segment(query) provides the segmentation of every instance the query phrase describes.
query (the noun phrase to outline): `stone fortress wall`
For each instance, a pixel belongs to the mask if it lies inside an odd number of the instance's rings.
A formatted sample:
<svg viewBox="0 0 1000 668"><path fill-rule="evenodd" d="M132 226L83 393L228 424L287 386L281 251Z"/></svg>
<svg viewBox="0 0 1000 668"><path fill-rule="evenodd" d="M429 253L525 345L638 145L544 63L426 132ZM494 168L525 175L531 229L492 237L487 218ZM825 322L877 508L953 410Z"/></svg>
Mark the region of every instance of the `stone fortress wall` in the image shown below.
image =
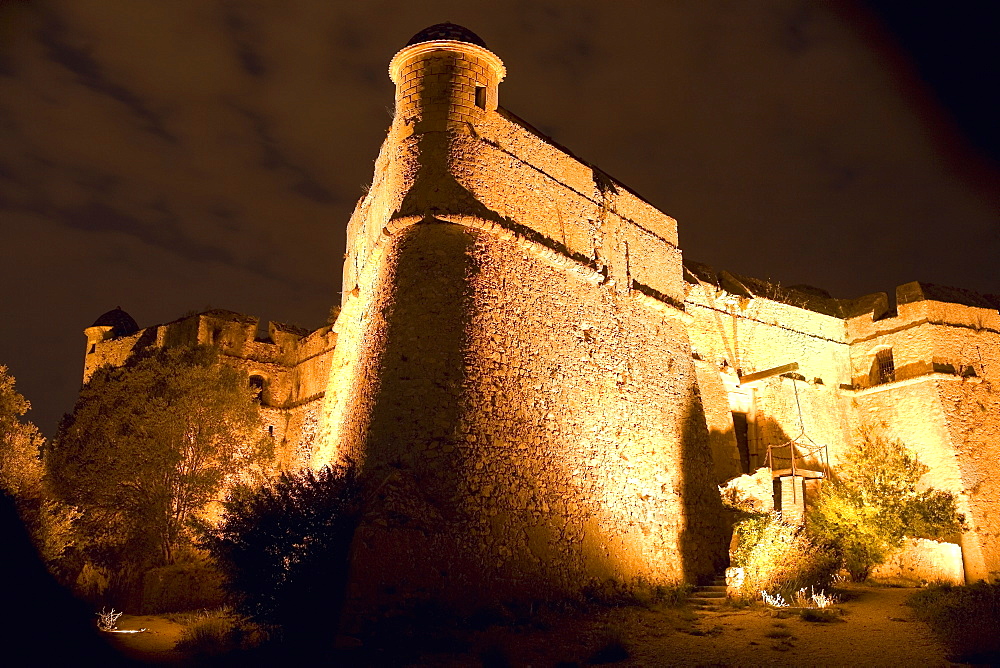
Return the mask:
<svg viewBox="0 0 1000 668"><path fill-rule="evenodd" d="M549 594L566 596L600 579L659 584L711 575L725 558L725 537L682 315L681 269L674 222L587 164L559 150L510 115L490 108L503 70L496 57L473 43L438 39L405 48L390 65L400 106L376 165L376 181L350 221L343 310L336 326L340 342L357 341L359 349L337 353L323 420L330 431L321 439L331 450L317 453L316 464L345 455L380 479L382 493L359 531L355 596L367 601L400 594L450 599L457 604Z"/></svg>
<svg viewBox="0 0 1000 668"><path fill-rule="evenodd" d="M96 370L103 365L122 366L135 354L148 348L205 345L218 346L224 362L244 368L259 393L266 431L274 440L280 468L295 469L307 465L314 450L321 404L327 388L330 362L337 337L327 325L312 332L278 322L268 322L267 335L258 335L258 318L223 310L213 310L180 318L172 322L139 329L130 316L118 308L101 316L85 333L87 337L83 382L87 382Z"/></svg>
<svg viewBox="0 0 1000 668"><path fill-rule="evenodd" d="M715 485L765 465L775 469L778 505L792 518L846 448L866 425L878 424L908 445L932 468L926 483L955 492L971 529L961 540L968 579L1000 576L996 468L1000 447L1000 400L994 386L1000 371L1000 299L915 282L899 287L893 301L882 293L843 301L814 288L780 286L681 260L676 221L497 105L505 67L473 33L445 23L418 34L389 65L396 88L396 114L376 162L373 183L349 222L342 309L334 325L309 333L271 322L268 338L258 340L256 318L215 311L128 333L105 326L89 328L85 379L99 363L122 364L136 346L211 344L265 382L262 400L288 466L319 466L348 458L362 465L378 491L356 541L352 597L369 604L425 596L465 605L495 597L566 595L600 580L660 583L698 580L725 566L728 537Z"/></svg>
<svg viewBox="0 0 1000 668"><path fill-rule="evenodd" d="M1000 378L1000 315L996 297L986 297L965 291L913 282L896 288L896 310L875 318L871 312L847 320L855 388L844 393L852 399L856 419L883 422L890 432L915 450L920 460L931 467L926 484L955 493L970 530L963 535L962 544L966 575L969 580L996 579L1000 574L1000 490L996 480L1000 455L1000 395L996 388ZM889 349L895 366L893 378L887 382L874 383L877 353Z"/></svg>
<svg viewBox="0 0 1000 668"><path fill-rule="evenodd" d="M688 325L719 478L728 478L761 465L766 449L795 439L797 453L804 455L815 445L822 445L835 472L840 456L864 428L874 427L905 443L930 470L922 484L953 492L970 530L961 537L964 571L970 580L997 578L1000 573L1000 513L994 463L1000 455L1000 396L994 388L1000 357L1000 299L916 282L898 287L894 308L883 293L853 300L836 300L811 288L787 289L689 263L687 309L691 319ZM739 414L745 415L750 466L740 465L738 448ZM754 373L797 362L796 370L746 382ZM787 469L787 449L772 468ZM806 457L803 466L814 470L820 462ZM806 500L812 491L808 480L802 490Z"/></svg>

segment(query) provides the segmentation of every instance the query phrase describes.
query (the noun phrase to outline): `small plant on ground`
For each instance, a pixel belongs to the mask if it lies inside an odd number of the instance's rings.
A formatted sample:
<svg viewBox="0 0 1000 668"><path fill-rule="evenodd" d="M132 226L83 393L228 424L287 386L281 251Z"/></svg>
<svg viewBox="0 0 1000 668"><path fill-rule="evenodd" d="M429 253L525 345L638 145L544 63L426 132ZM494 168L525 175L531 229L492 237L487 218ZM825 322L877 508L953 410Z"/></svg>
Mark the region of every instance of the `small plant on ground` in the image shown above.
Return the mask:
<svg viewBox="0 0 1000 668"><path fill-rule="evenodd" d="M110 611L103 608L100 612L94 614L98 617L97 624L99 631L108 632L115 630L117 627L117 620L122 616L123 612L116 612L113 607Z"/></svg>
<svg viewBox="0 0 1000 668"><path fill-rule="evenodd" d="M738 592L739 597L755 598L766 590L771 597L779 597L786 602L793 598L795 592L804 587L825 586L837 565L836 555L832 551L812 540L801 527L785 523L780 516L773 513L747 513L733 528L738 542L730 557L733 565L743 569L743 580Z"/></svg>
<svg viewBox="0 0 1000 668"><path fill-rule="evenodd" d="M219 608L217 609L201 609L164 613L162 616L166 619L175 623L187 626L199 621L213 617L222 616L228 614L227 608Z"/></svg>
<svg viewBox="0 0 1000 668"><path fill-rule="evenodd" d="M589 656L588 663L593 664L605 664L614 663L626 660L631 656L630 652L625 642L623 634L620 629L610 629L604 635L598 648Z"/></svg>
<svg viewBox="0 0 1000 668"><path fill-rule="evenodd" d="M234 648L234 626L232 620L222 617L209 617L195 622L185 628L175 646L177 650L197 655L217 656Z"/></svg>
<svg viewBox="0 0 1000 668"><path fill-rule="evenodd" d="M1000 583L979 583L963 586L933 585L909 598L907 604L914 608L916 617L928 623L952 651L956 660L978 664L991 665L1000 664L1000 634L996 633L1000 625Z"/></svg>
<svg viewBox="0 0 1000 668"><path fill-rule="evenodd" d="M677 607L686 603L694 586L681 582L674 584L654 584L640 578L627 583L619 580L610 579L604 580L594 580L582 590L582 603L606 606L629 606L633 605L649 607L659 606Z"/></svg>
<svg viewBox="0 0 1000 668"><path fill-rule="evenodd" d="M817 592L813 586L808 588L803 587L796 592L793 597L795 606L806 608L812 607L819 608L827 608L832 606L836 601L836 597L826 593L822 590Z"/></svg>
<svg viewBox="0 0 1000 668"><path fill-rule="evenodd" d="M831 623L841 621L840 616L834 609L821 609L807 608L800 611L800 616L804 621L820 623Z"/></svg>
<svg viewBox="0 0 1000 668"><path fill-rule="evenodd" d="M762 590L761 593L764 603L773 607L788 607L788 603L783 598L780 594L771 595L766 591Z"/></svg>

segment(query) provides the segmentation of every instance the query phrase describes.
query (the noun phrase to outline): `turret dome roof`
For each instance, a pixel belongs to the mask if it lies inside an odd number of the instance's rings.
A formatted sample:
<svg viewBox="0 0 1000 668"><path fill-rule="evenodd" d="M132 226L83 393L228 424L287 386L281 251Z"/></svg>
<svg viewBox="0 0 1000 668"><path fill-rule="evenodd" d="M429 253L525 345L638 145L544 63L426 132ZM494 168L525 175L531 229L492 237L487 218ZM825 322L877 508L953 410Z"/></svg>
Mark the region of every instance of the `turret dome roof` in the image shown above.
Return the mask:
<svg viewBox="0 0 1000 668"><path fill-rule="evenodd" d="M126 312L119 307L117 307L99 316L92 326L108 326L112 327L112 336L117 337L126 336L139 331L139 327L135 320Z"/></svg>
<svg viewBox="0 0 1000 668"><path fill-rule="evenodd" d="M429 41L446 40L465 42L487 48L484 40L470 30L459 25L448 22L444 22L430 26L417 33L407 42L406 46L410 46Z"/></svg>

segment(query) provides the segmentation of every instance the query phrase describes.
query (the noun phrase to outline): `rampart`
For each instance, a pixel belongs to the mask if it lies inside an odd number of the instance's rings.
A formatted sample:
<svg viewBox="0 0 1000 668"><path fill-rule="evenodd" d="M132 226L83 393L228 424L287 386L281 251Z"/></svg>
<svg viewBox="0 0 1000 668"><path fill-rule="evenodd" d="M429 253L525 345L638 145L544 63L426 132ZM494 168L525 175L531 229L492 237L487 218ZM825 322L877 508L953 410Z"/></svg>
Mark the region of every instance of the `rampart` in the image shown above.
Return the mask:
<svg viewBox="0 0 1000 668"><path fill-rule="evenodd" d="M396 113L375 165L374 181L349 221L341 311L333 326L310 332L272 322L259 338L256 319L217 310L142 329L118 309L89 327L84 380L101 364L123 365L134 351L149 346L217 344L228 362L244 366L257 386L285 467L354 460L371 484L372 498L354 544L351 598L354 613L425 597L466 608L505 599L575 596L593 585L693 582L725 567L729 535L715 485L765 466L775 481L775 500L787 518L801 520L803 503L835 469L861 429L873 425L910 447L931 470L923 483L953 492L970 528L961 539L966 578L1000 578L1000 493L995 479L1000 452L1000 297L917 283L847 301L807 286L784 287L681 260L675 220L498 105L504 65L473 33L448 23L420 32L390 63L390 76L396 84Z"/></svg>
<svg viewBox="0 0 1000 668"><path fill-rule="evenodd" d="M995 387L1000 380L1000 314L996 309L1000 299L928 284L908 283L896 289L896 308L879 318L867 313L847 320L855 388L850 394L859 420L879 421L916 452L922 462L931 467L926 484L955 493L969 529L961 538L967 579L996 579L1000 574L1000 488L997 484L997 463L1000 459L1000 394Z"/></svg>
<svg viewBox="0 0 1000 668"><path fill-rule="evenodd" d="M609 177L558 148L504 111L490 109L495 77L477 78L476 63L496 63L467 42L434 42L404 49L393 61L393 79L426 96L439 94L437 79L415 87L408 73L484 84L488 108L476 108L473 95L451 102L443 115L437 102L397 94L397 115L377 161L375 182L350 221L343 310L335 328L340 340L324 414L323 450L318 451L313 465L345 456L360 462L382 491L356 541L354 595L361 606L389 598L431 596L463 607L493 600L573 595L595 582L667 584L709 575L724 561L725 543L703 415L683 321L681 268L674 223Z"/></svg>

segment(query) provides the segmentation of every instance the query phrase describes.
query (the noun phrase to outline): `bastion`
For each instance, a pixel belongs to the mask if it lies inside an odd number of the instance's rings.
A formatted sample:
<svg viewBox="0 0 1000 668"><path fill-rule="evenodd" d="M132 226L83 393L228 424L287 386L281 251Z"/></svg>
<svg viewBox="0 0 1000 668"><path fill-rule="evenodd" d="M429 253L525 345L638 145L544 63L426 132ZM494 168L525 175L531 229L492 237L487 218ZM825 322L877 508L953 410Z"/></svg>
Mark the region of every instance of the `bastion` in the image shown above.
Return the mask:
<svg viewBox="0 0 1000 668"><path fill-rule="evenodd" d="M573 597L600 587L628 588L699 582L727 567L730 530L716 486L762 469L773 480L774 506L788 521L802 522L809 502L863 429L878 429L906 444L930 469L923 484L952 492L969 528L953 547L934 548L931 563L940 564L942 577L996 580L1000 575L1000 495L996 481L1000 439L1000 297L916 282L856 299L838 299L813 286L783 287L681 258L676 222L621 183L546 137L498 104L506 67L477 35L451 23L418 32L391 60L388 74L396 87L394 119L376 162L373 182L349 221L341 306L334 322L312 332L273 322L261 333L255 317L214 310L142 329L120 308L104 314L87 331L84 381L102 364L121 365L144 346L218 345L226 362L246 368L258 393L284 469L353 461L369 483L368 505L353 545L349 608L361 614L424 598L465 610L496 602Z"/></svg>

